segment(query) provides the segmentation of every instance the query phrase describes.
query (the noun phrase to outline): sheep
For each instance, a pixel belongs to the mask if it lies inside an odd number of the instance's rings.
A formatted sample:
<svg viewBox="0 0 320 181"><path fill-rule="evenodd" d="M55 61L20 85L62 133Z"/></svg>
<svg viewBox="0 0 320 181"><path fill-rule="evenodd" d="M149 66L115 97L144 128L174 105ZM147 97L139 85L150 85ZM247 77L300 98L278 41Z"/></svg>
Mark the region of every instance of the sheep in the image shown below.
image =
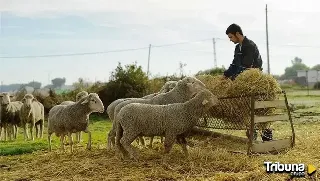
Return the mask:
<svg viewBox="0 0 320 181"><path fill-rule="evenodd" d="M177 81L167 81L160 90L159 92L147 95L141 98L147 99L151 98L161 93L165 93L170 91L171 90L177 85Z"/></svg>
<svg viewBox="0 0 320 181"><path fill-rule="evenodd" d="M147 95L141 98L144 99L148 99L152 98L157 95L163 93L169 92L171 90L177 85L177 81L167 81L162 88L161 88L159 92ZM109 117L109 118L112 122L114 119L114 110L116 106L122 102L129 100L135 99L133 98L124 98L122 99L118 99L112 102L107 108L107 113ZM115 134L115 132L111 132L107 133L107 149L110 149L112 143L114 146L114 136L112 137L113 139L111 140L109 140L110 134ZM143 138L140 137L141 144L144 145L144 141Z"/></svg>
<svg viewBox="0 0 320 181"><path fill-rule="evenodd" d="M13 96L6 92L0 94L1 106L1 116L0 114L1 122L1 127L5 128L4 129L4 140L7 141L7 135L9 135L9 139L11 140L11 136L13 133L13 138L15 139L17 138L18 128L20 126L21 122L19 116L19 112L23 103L20 101L13 101L11 102L10 98L14 97ZM1 130L0 132L1 134Z"/></svg>
<svg viewBox="0 0 320 181"><path fill-rule="evenodd" d="M20 110L19 115L22 125L24 129L24 140L28 140L26 139L29 138L27 131L27 124L30 124L30 129L31 137L32 141L34 141L34 137L33 132L34 128L36 128L36 137L39 138L40 136L41 140L43 138L44 120L44 108L43 104L38 101L32 94L25 94L25 95L21 101L23 104Z"/></svg>
<svg viewBox="0 0 320 181"><path fill-rule="evenodd" d="M83 131L88 134L88 138L87 149L91 151L91 132L88 127L89 125L89 115L94 112L98 112L103 113L104 111L104 107L102 102L97 93L91 93L87 95L89 96L84 97L78 101L73 104L67 105L57 105L52 108L49 112L48 121L48 135L49 151L52 151L51 144L51 136L54 132L59 138L60 136L61 147L64 152L64 139L65 135L68 135L71 152L73 152L73 142L71 134L77 132Z"/></svg>
<svg viewBox="0 0 320 181"><path fill-rule="evenodd" d="M162 93L150 99L144 99L138 98L126 101L121 103L117 105L114 112L115 117L121 109L123 107L128 104L133 103L155 104L162 105L174 103L181 103L187 101L197 92L202 89L206 88L205 84L204 84L199 80L193 77L186 77L181 80L178 81L176 86L173 89L166 93ZM116 135L115 128L116 123L114 121L111 129L108 136L108 143L110 140L110 142L114 140ZM152 147L152 142L150 144L149 146ZM151 142L153 139L154 138L151 138Z"/></svg>
<svg viewBox="0 0 320 181"><path fill-rule="evenodd" d="M76 102L80 100L82 98L87 96L88 94L88 92L86 91L82 91L76 94ZM79 132L74 133L76 134L76 139L79 144L81 141L82 134L83 133ZM59 104L61 105L67 105L75 103L74 101L65 101L61 103Z"/></svg>
<svg viewBox="0 0 320 181"><path fill-rule="evenodd" d="M143 97L141 98L144 99L148 99L152 98L157 95L163 93L169 92L171 90L176 86L177 82L178 81L169 81L164 84L164 85L160 90L159 92L150 94ZM120 103L125 101L128 100L135 99L133 98L124 98L122 99L118 99L112 102L107 108L107 113L111 121L114 120L114 110L116 106Z"/></svg>
<svg viewBox="0 0 320 181"><path fill-rule="evenodd" d="M124 106L116 116L117 129L116 134L116 147L124 156L128 153L131 158L138 159L138 155L131 144L138 136L165 136L164 146L165 148L165 153L169 153L176 139L179 145L180 144L186 157L188 157L188 151L186 145L186 137L189 131L194 127L201 116L209 109L213 106L217 105L218 101L217 96L213 95L209 90L204 89L199 92L191 99L183 103L176 103L164 105L154 105L138 103L132 103Z"/></svg>

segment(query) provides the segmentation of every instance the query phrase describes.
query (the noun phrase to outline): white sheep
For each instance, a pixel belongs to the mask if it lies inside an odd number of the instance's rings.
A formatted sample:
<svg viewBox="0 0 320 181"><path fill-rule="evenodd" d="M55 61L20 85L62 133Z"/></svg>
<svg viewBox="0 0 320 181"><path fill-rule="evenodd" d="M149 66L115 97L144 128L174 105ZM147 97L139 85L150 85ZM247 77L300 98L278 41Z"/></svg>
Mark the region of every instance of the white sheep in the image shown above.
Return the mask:
<svg viewBox="0 0 320 181"><path fill-rule="evenodd" d="M116 144L117 149L121 151L125 156L128 152L131 158L138 159L138 155L131 144L138 136L165 136L164 146L165 148L165 153L169 153L176 139L181 146L186 156L188 156L188 152L186 146L186 142L185 138L189 131L194 127L201 116L210 108L218 103L218 98L208 90L202 90L195 95L191 100L183 103L176 103L165 105L155 105L136 103L132 103L124 106L116 116L115 122L117 123Z"/></svg>
<svg viewBox="0 0 320 181"><path fill-rule="evenodd" d="M141 98L144 99L148 99L152 98L157 95L163 93L169 92L171 90L177 85L177 81L167 81L160 90L159 92L150 94L143 97ZM130 100L135 98L121 98L123 99L118 99L112 102L107 108L107 113L111 122L113 122L114 118L115 107L119 104L125 101ZM110 149L113 144L114 146L115 139L114 141L114 136L110 136L110 134L115 135L115 134L114 130L113 132L109 131L111 132L107 133L107 149ZM144 146L144 139L141 137L139 137L139 139L142 145ZM108 139L111 138L111 140Z"/></svg>
<svg viewBox="0 0 320 181"><path fill-rule="evenodd" d="M6 92L0 94L1 106L1 111L0 118L1 122L0 124L4 129L4 140L7 141L7 135L9 135L9 137L10 141L12 137L11 138L12 134L14 139L16 139L17 138L18 128L20 126L21 122L19 116L19 112L23 103L20 101L12 101L9 99L13 97L13 96ZM1 132L0 130L0 134L1 136ZM0 129L1 131L2 129L2 128Z"/></svg>
<svg viewBox="0 0 320 181"><path fill-rule="evenodd" d="M179 80L176 86L171 90L169 92L160 94L150 99L144 99L138 98L126 101L121 103L117 105L115 109L114 113L115 117L123 107L128 104L133 103L141 103L148 104L163 105L175 103L181 103L187 101L192 98L193 95L206 87L201 81L193 77L186 77L181 80ZM113 121L113 124L108 136L108 142L115 140L116 132L116 121ZM152 141L150 146L151 148L152 146Z"/></svg>
<svg viewBox="0 0 320 181"><path fill-rule="evenodd" d="M67 105L57 105L52 108L49 112L48 121L48 133L49 151L52 151L51 144L51 136L54 132L59 138L60 136L62 150L64 150L64 139L65 135L68 135L71 152L73 152L73 146L72 133L74 133L82 131L88 134L88 140L87 149L91 150L91 132L88 127L89 125L89 115L94 112L98 112L103 113L104 111L104 107L102 102L97 93L90 93L89 95L81 99L77 102L73 104Z"/></svg>
<svg viewBox="0 0 320 181"><path fill-rule="evenodd" d="M76 102L83 98L84 96L85 98L88 94L88 92L86 91L80 91L80 92L76 94ZM81 141L82 134L81 132L77 132L75 133L76 135L76 140L79 144ZM73 101L64 101L59 105L68 105L76 103Z"/></svg>
<svg viewBox="0 0 320 181"><path fill-rule="evenodd" d="M30 124L30 129L31 137L32 141L34 141L34 137L33 132L34 128L36 128L36 137L39 138L43 138L44 120L44 106L31 94L25 94L25 95L21 101L23 104L20 110L19 115L22 125L24 129L24 138L26 141L28 137L29 138L27 131L27 125Z"/></svg>

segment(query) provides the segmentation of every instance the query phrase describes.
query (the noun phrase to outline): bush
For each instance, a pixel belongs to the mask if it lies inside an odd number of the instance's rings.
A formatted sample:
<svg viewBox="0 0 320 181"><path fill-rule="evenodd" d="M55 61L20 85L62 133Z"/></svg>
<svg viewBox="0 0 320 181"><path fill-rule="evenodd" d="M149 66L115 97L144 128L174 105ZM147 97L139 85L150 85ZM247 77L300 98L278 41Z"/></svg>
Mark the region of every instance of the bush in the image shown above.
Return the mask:
<svg viewBox="0 0 320 181"><path fill-rule="evenodd" d="M216 67L218 68L213 68L202 71L199 71L196 75L196 76L203 75L214 75L212 76L217 75L222 75L226 69L223 67L222 68Z"/></svg>
<svg viewBox="0 0 320 181"><path fill-rule="evenodd" d="M149 87L148 77L147 77L146 73L142 71L142 66L137 66L136 62L135 64L125 65L125 67L122 67L120 62L117 67L111 74L111 78L109 82L102 86L97 89L97 92L99 96L104 104L105 108L106 107L112 102L117 99L121 98L134 97L142 97L146 94Z"/></svg>
<svg viewBox="0 0 320 181"><path fill-rule="evenodd" d="M314 89L320 90L320 82L316 82L314 85Z"/></svg>
<svg viewBox="0 0 320 181"><path fill-rule="evenodd" d="M64 101L63 97L60 95L58 95L51 89L50 88L49 95L50 96L44 97L39 94L33 93L33 94L39 102L43 104L44 107L45 115L47 115L52 107L59 104Z"/></svg>

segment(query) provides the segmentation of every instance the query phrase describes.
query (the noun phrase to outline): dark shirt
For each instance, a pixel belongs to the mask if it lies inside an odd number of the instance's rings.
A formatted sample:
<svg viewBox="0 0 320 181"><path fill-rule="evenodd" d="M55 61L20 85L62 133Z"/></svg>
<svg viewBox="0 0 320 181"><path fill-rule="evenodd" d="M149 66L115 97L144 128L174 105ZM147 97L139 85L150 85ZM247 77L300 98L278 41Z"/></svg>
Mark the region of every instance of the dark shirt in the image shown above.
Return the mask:
<svg viewBox="0 0 320 181"><path fill-rule="evenodd" d="M244 70L248 68L258 68L262 71L262 60L257 45L251 40L246 37L244 37L244 41L243 39L242 45L238 44L236 45L234 53L234 58L228 70L225 71L224 74L227 77L235 77L239 74Z"/></svg>

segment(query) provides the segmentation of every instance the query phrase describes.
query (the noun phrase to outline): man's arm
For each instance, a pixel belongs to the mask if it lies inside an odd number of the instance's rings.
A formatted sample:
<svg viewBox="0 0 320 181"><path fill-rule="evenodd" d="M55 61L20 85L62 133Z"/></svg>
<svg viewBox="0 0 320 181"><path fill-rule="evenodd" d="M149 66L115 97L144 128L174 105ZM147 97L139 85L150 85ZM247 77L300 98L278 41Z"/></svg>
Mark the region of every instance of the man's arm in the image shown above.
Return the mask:
<svg viewBox="0 0 320 181"><path fill-rule="evenodd" d="M227 70L224 71L224 74L225 78L230 77L233 75L234 75L235 71L233 66L231 65L234 64L235 64L236 55L239 47L239 45L236 45L235 48L234 53L234 57L232 61L232 63Z"/></svg>
<svg viewBox="0 0 320 181"><path fill-rule="evenodd" d="M255 47L254 46L250 44L251 45L246 45L248 46L244 47L244 52L243 52L244 54L242 65L246 67L247 68L251 68L254 62Z"/></svg>

